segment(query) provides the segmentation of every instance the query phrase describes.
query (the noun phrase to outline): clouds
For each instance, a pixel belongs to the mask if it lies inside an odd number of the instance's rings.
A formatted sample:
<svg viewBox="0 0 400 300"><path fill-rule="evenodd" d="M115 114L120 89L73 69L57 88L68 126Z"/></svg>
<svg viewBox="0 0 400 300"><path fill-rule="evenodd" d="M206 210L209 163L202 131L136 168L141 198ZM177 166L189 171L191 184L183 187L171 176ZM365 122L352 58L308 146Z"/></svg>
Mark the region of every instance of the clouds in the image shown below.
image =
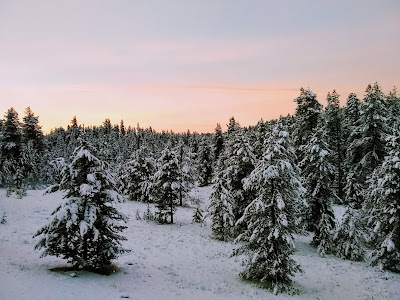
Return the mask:
<svg viewBox="0 0 400 300"><path fill-rule="evenodd" d="M276 110L275 116L292 112L293 91L302 86L310 86L324 98L326 92L334 88L342 92L364 90L368 83L378 81L388 89L399 82L400 70L395 63L400 49L400 5L398 1L338 1L332 2L308 0L300 1L223 1L186 1L182 0L160 1L109 0L69 1L17 1L0 1L0 95L7 95L5 107L24 102L34 108L37 101L41 98L61 103L79 99L80 104L99 102L95 111L99 119L110 112L108 100L113 102L113 111L121 113L124 100L134 103L131 109L140 108L140 115L152 120L152 112L168 124L167 118L178 114L206 113L212 103L221 103L218 109L226 111L220 118L241 114L256 123L260 111L265 110L264 119L271 111ZM270 99L277 99L287 104L282 106ZM187 104L196 101L203 104ZM186 125L190 129L190 117Z"/></svg>

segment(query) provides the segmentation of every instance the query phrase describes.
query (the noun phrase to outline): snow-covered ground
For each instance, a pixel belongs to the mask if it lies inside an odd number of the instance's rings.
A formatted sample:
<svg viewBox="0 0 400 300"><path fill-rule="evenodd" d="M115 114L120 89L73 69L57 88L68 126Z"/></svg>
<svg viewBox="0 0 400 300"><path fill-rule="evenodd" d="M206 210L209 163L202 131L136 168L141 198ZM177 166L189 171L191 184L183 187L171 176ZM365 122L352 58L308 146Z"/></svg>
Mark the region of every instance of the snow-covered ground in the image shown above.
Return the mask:
<svg viewBox="0 0 400 300"><path fill-rule="evenodd" d="M141 203L129 202L119 204L119 210L129 217L128 229L124 233L128 239L123 246L132 251L122 256L114 262L120 271L108 276L79 271L76 277L72 277L71 272L51 271L50 269L68 266L63 260L53 257L40 258L40 253L34 250L35 241L31 237L39 228L47 223L51 213L62 200L62 193L56 193L43 196L43 191L28 191L28 195L22 199L6 198L4 190L0 190L0 220L5 212L6 224L0 224L0 300L39 299L119 299L123 298L136 299L227 299L231 300L238 299L400 299L400 275L388 272L383 272L363 262L351 262L330 256L321 258L310 244L311 236L296 236L297 253L294 257L303 268L304 274L297 274L294 280L300 292L297 296L280 295L276 296L265 290L241 281L238 275L242 269L239 258L229 258L235 245L216 241L210 238L211 232L209 224L202 226L192 223L193 207L178 208L175 225L160 225L135 218L138 210L141 216L148 206ZM200 198L206 207L211 187L193 189L191 196ZM343 215L343 209L339 207L335 210L339 215Z"/></svg>

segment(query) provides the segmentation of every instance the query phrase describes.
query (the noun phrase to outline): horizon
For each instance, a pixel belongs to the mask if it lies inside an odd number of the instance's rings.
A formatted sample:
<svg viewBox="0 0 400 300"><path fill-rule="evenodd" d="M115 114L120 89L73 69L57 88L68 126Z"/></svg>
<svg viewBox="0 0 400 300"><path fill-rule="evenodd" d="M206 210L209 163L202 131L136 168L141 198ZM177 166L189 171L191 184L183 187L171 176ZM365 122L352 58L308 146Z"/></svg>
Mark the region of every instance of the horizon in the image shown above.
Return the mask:
<svg viewBox="0 0 400 300"><path fill-rule="evenodd" d="M117 2L108 0L96 1L20 1L5 0L0 2L0 66L0 114L13 106L22 118L25 107L30 106L46 133L57 127L66 127L75 115L80 125L99 126L108 117L114 125L124 121L126 127L139 123L141 127L178 132L213 132L217 122L223 127L232 115L243 126L255 125L260 119L268 120L295 113L294 99L299 95L301 87L308 88L317 94L319 102L325 106L326 94L334 89L339 93L342 106L351 91L361 99L368 84L378 83L386 94L395 86L399 87L400 71L396 64L400 47L400 2L394 0L376 1L338 1L331 3L309 0L294 3L287 0L279 2L255 1L250 5L245 1L206 1L191 3L182 0L142 2L123 0Z"/></svg>

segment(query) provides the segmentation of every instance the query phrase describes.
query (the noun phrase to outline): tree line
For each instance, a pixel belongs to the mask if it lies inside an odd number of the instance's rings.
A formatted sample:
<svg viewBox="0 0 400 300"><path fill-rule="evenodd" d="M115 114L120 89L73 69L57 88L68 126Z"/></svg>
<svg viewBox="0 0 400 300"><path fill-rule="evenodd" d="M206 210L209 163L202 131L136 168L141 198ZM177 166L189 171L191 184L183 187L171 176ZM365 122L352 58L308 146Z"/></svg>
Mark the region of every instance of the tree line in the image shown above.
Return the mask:
<svg viewBox="0 0 400 300"><path fill-rule="evenodd" d="M329 252L345 259L362 260L367 247L372 249L372 262L384 269L400 272L400 202L399 169L400 99L395 88L385 95L377 83L368 86L362 99L353 93L349 94L344 105L340 105L340 95L334 90L327 95L325 107L318 102L316 94L304 88L295 100L297 107L294 114L267 121L261 120L254 126L242 127L232 116L225 132L218 123L213 134L161 132L138 126L125 128L123 121L115 125L107 118L101 126L86 127L79 124L75 116L67 128L57 128L45 136L42 132L38 119L28 107L21 123L15 110L10 108L1 122L0 152L1 183L9 195L14 192L21 198L27 189L51 186L50 190L70 191L70 202L53 213L56 218L72 216L70 207L86 207L74 212L77 220L86 220L82 228L76 227L72 231L67 218L61 231L50 224L37 234L61 238L62 234L83 236L89 232L99 248L98 231L114 224L114 242L108 244L113 253L126 251L116 246L122 238L117 232L122 231L124 217L116 211L108 212L106 203L126 199L155 204L156 210L154 219L161 223L173 223L176 208L183 205L192 186L213 184L208 211L213 237L219 240L243 242L233 255L246 255L245 270L241 275L244 279L269 282L275 293L289 288L293 274L300 271L300 267L290 256L294 251L294 234L313 233L312 243L322 257ZM59 241L50 244L48 238L42 238L37 247L45 247L48 254L59 255L85 266L98 266L99 262L88 263L87 249L71 255L66 244L60 250ZM332 203L347 205L347 209L341 224L336 224ZM195 211L195 219L201 221L203 213L200 206ZM106 263L117 255L107 255L99 260ZM101 215L113 219L118 223L107 223ZM88 208L103 207L89 213ZM94 226L94 219L103 221ZM71 174L81 174L71 178Z"/></svg>

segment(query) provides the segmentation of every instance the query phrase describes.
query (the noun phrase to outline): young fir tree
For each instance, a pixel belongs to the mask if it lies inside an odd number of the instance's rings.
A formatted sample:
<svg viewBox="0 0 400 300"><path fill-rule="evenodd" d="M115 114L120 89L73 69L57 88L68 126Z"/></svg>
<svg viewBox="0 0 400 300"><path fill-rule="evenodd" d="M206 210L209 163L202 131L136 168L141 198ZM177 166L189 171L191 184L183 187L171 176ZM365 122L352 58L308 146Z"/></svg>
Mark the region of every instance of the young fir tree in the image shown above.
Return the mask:
<svg viewBox="0 0 400 300"><path fill-rule="evenodd" d="M228 185L227 180L224 163L226 158L223 153L218 160L216 172L214 180L214 184L210 198L208 212L211 217L212 223L211 227L214 238L218 240L224 241L228 241L232 239L233 235L233 230L235 222L235 217L233 211L234 204L233 201L233 197L230 193L227 186Z"/></svg>
<svg viewBox="0 0 400 300"><path fill-rule="evenodd" d="M193 219L193 223L196 223L203 224L204 220L203 215L203 210L202 210L200 205L197 205L195 212L194 210Z"/></svg>
<svg viewBox="0 0 400 300"><path fill-rule="evenodd" d="M152 196L158 210L157 215L157 220L162 223L168 223L168 216L170 224L174 222L174 214L179 201L179 193L181 185L180 179L181 173L177 156L175 152L168 147L166 147L162 152L160 157L157 161L156 166L156 171L153 177L152 192Z"/></svg>
<svg viewBox="0 0 400 300"><path fill-rule="evenodd" d="M301 232L301 218L303 206L302 195L304 190L301 183L300 171L294 163L295 156L293 147L291 145L288 132L281 129L279 125L272 130L272 136L266 141L264 154L251 173L245 181L245 190L252 190L256 196L246 208L242 217L238 220L237 225L243 223L247 225L245 230L237 237L236 242L246 242L243 246L234 251L234 255L246 254L247 258L244 262L246 270L240 275L245 279L270 283L274 294L288 289L291 282L291 277L297 272L301 271L299 265L290 257L294 252L294 243L293 234Z"/></svg>
<svg viewBox="0 0 400 300"><path fill-rule="evenodd" d="M303 174L306 184L306 197L309 207L309 211L307 215L308 229L314 233L313 244L317 246L318 253L322 256L332 248L332 239L335 227L335 218L331 204L331 199L334 195L332 190L331 183L334 172L334 167L330 162L330 151L326 143L326 139L324 129L319 127L314 133L308 143L300 148L305 158L299 163L303 170Z"/></svg>
<svg viewBox="0 0 400 300"><path fill-rule="evenodd" d="M135 151L127 161L123 161L122 172L120 179L122 185L121 189L124 194L127 195L130 200L144 202L149 202L150 190L152 182L152 177L154 173L155 166L154 165L155 163L147 148L143 147L140 149Z"/></svg>
<svg viewBox="0 0 400 300"><path fill-rule="evenodd" d="M107 169L106 163L100 160L93 154L96 150L86 141L80 140L80 146L75 149L72 161L62 172L62 179L60 183L49 188L48 192L64 191L66 201L55 210L52 214L53 219L33 236L40 237L34 249L45 248L41 256L53 255L66 259L76 267L91 270L99 269L126 251L121 247L121 241L126 240L120 233L127 227L123 225L126 219L115 207L116 202L122 201L123 197L115 191L115 184L113 176Z"/></svg>
<svg viewBox="0 0 400 300"><path fill-rule="evenodd" d="M365 251L363 247L364 235L360 211L348 206L344 215L342 222L335 233L334 237L335 253L338 257L345 259L356 261L361 261L364 257Z"/></svg>
<svg viewBox="0 0 400 300"><path fill-rule="evenodd" d="M368 240L370 240L374 249L372 256L372 263L379 266L381 269L385 269L400 273L400 142L399 127L394 134L396 135L391 137L389 141L390 149L389 154L385 158L382 165L377 168L372 176L367 193L367 197L363 209L369 230L370 235Z"/></svg>

